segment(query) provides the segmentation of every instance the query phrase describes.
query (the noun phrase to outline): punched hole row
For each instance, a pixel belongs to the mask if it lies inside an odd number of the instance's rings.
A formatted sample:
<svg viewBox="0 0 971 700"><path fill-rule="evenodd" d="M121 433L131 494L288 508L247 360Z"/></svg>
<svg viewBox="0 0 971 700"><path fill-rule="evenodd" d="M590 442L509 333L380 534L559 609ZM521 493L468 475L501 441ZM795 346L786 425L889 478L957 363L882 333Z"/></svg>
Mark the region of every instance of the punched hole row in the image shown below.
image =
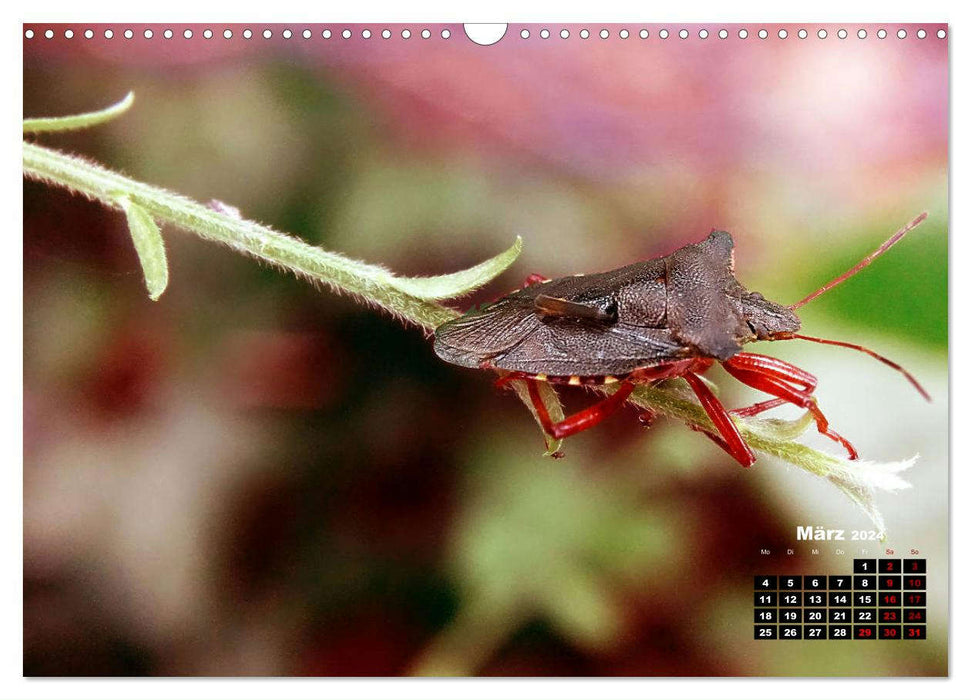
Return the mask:
<svg viewBox="0 0 971 700"><path fill-rule="evenodd" d="M366 28L356 32L363 40L379 36L383 39L390 39L396 34L388 28L379 31ZM352 29L337 30L325 29L318 35L323 39L338 38L349 39L356 35ZM427 28L416 32L406 28L398 32L399 37L406 40L416 36L429 40L434 33ZM313 38L314 34L309 28L296 32L290 29L284 29L278 33L284 40L299 36L306 40ZM53 29L48 29L39 35L32 29L26 29L24 35L28 40L40 36L52 40L57 35ZM173 39L177 34L171 28L157 32L164 39ZM697 38L704 40L714 35L707 29L703 28L696 31ZM247 27L238 34L244 39L251 39L258 34ZM588 39L595 34L584 27L575 33L582 39ZM800 39L808 39L812 34L805 28L798 30L794 35ZM536 34L542 39L549 39L553 34L548 28L542 28ZM612 36L611 31L603 28L595 35L604 41ZM692 36L688 29L680 29L675 35L684 41ZM615 33L621 39L629 39L634 34L625 28ZM820 27L813 35L820 39L827 39L830 32ZM713 33L720 39L727 39L732 35L726 28ZM199 34L205 39L211 39L216 35L213 29L204 29ZM667 28L657 31L658 38L665 40L673 35ZM882 27L873 34L879 39L885 39L891 34ZM265 29L258 35L265 39L271 39L276 35L272 29ZM771 35L767 29L760 29L754 35L763 40L768 39ZM842 27L834 33L838 39L846 39L850 32ZM146 39L155 39L156 33L154 29L145 29L141 34ZM913 33L917 39L925 39L929 33L921 27ZM740 39L747 39L751 34L743 27L734 34ZM126 39L133 39L136 34L132 29L124 29L120 35ZM236 36L233 30L227 28L220 33L224 39L231 39ZM641 39L647 39L652 35L648 29L641 29L635 34ZM779 29L774 35L780 39L787 39L790 35L787 29ZM443 39L450 39L452 31L445 27L437 33ZM97 35L93 29L87 29L80 33L86 39L92 39ZM185 29L180 34L185 40L196 37L192 29ZM561 29L558 34L561 39L568 39L573 35L569 29ZM860 28L855 33L858 39L865 39L869 36L866 29ZM64 29L63 38L72 39L77 35L73 29ZM109 40L115 38L115 30L105 29L102 36ZM909 35L906 29L901 28L896 33L897 39L906 39ZM532 35L529 29L520 30L520 39L529 39ZM947 30L939 29L935 34L941 40L947 37Z"/></svg>
<svg viewBox="0 0 971 700"><path fill-rule="evenodd" d="M707 28L697 29L696 36L700 39L707 39L713 34ZM629 39L633 33L626 28L615 32L620 39ZM589 29L584 28L576 32L580 39L588 39L593 35ZM735 33L738 38L744 40L750 36L749 29L741 28ZM691 38L691 32L687 29L681 29L676 33L680 39L685 40ZM661 29L657 33L658 38L665 40L672 36L672 32L667 29ZM543 28L537 33L540 39L548 39L553 35L549 29ZM794 34L800 39L807 39L811 34L809 30L802 28ZM726 29L721 29L714 34L720 39L728 39L732 34ZM890 34L886 29L882 28L875 31L875 36L880 39L886 39ZM820 28L814 33L818 39L825 39L830 35L826 29ZM770 38L770 31L761 28L755 35L762 40ZM846 39L849 35L849 31L842 27L834 33L840 39ZM651 35L649 29L640 29L636 35L641 39L648 39ZM790 35L789 31L783 28L774 33L780 39L787 39ZM925 29L921 28L914 32L915 38L924 39L929 35ZM611 37L610 29L602 29L596 35L605 40ZM866 39L869 35L866 29L861 28L856 31L856 36L860 39ZM908 38L908 30L901 28L895 33L898 39ZM561 39L568 39L572 36L570 30L563 29L558 32ZM529 39L532 35L529 29L524 28L520 32L521 39ZM947 37L946 30L940 29L935 34L940 40Z"/></svg>
<svg viewBox="0 0 971 700"><path fill-rule="evenodd" d="M338 38L349 39L355 34L350 28L339 31L323 29L319 35L322 39ZM408 28L398 31L399 37L406 40L416 36L426 39L431 39L433 32L426 28L414 33ZM313 31L307 29L297 32L290 29L284 29L278 33L284 39L291 39L298 35L307 41L314 37ZM394 35L391 29L385 28L379 32L365 29L359 31L359 36L365 39L379 36L384 39L391 39ZM249 28L239 31L239 36L244 39L251 39L258 34ZM177 34L171 29L165 29L157 33L164 39L173 39ZM140 35L146 39L152 39L156 37L156 30L146 28ZM204 29L198 34L205 39L211 39L217 34L211 29ZM272 39L276 34L272 29L264 29L259 34L263 39ZM91 40L97 35L93 29L87 29L80 33L82 37ZM227 28L220 33L224 39L233 39L236 35L233 30ZM186 29L181 32L182 39L192 39L197 35L190 29ZM120 33L126 39L133 39L136 34L132 29L126 29ZM443 39L449 39L452 33L450 29L444 28L437 34ZM109 40L115 38L115 30L105 29L102 36ZM47 39L53 39L56 35L53 29L47 29L41 35ZM63 33L64 38L71 39L77 35L73 29L65 29ZM32 39L37 35L32 28L24 31L25 38Z"/></svg>

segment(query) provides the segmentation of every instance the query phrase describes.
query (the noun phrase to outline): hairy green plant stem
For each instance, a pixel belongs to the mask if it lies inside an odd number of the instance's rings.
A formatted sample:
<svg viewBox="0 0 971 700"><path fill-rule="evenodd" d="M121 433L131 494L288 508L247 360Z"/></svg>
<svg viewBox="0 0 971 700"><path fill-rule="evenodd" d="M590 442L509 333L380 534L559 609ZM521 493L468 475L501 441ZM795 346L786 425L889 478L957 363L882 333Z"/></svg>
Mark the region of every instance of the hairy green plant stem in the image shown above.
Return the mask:
<svg viewBox="0 0 971 700"><path fill-rule="evenodd" d="M117 210L124 210L123 197L145 210L155 219L190 231L204 238L222 243L239 251L290 270L297 274L358 296L430 331L458 315L455 311L429 300L419 298L396 287L397 278L384 268L354 261L352 267L346 258L326 251L257 223L230 216L187 198L126 177L86 160L35 144L24 142L23 147L23 172L30 178L65 187Z"/></svg>
<svg viewBox="0 0 971 700"><path fill-rule="evenodd" d="M441 324L458 316L458 312L433 301L460 295L484 283L509 266L521 252L521 239L502 254L466 270L430 278L400 278L382 267L353 260L321 249L257 223L235 217L166 190L131 179L89 161L35 144L23 142L23 172L27 177L65 188L126 213L131 227L134 219L144 219L131 232L142 261L151 298L156 300L164 289L167 278L163 245L160 238L155 246L147 248L139 243L156 220L190 231L203 238L215 241L311 280L354 295L366 303L379 306L395 316L419 325L429 334ZM121 103L102 112L75 117L31 120L25 123L24 131L40 131L82 127L104 121L127 109L133 99L130 94ZM553 420L563 419L562 409L553 388L543 385L539 391ZM513 386L531 412L535 411L522 383L517 381ZM559 449L561 442L545 435L549 455ZM160 257L161 266L156 265L152 253Z"/></svg>

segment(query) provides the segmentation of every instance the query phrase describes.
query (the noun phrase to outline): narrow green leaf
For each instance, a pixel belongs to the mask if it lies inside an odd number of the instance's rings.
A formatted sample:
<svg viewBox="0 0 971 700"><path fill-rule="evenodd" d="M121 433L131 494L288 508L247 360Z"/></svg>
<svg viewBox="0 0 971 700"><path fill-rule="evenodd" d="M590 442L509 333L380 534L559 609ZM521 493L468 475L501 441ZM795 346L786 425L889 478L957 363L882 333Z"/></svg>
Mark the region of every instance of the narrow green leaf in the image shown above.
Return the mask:
<svg viewBox="0 0 971 700"><path fill-rule="evenodd" d="M787 420L768 418L748 421L745 426L748 430L759 435L765 439L780 442L792 441L801 436L814 422L812 414L807 411L799 418L794 420Z"/></svg>
<svg viewBox="0 0 971 700"><path fill-rule="evenodd" d="M166 288L168 281L168 269L164 244L159 227L147 211L126 197L120 197L117 201L126 213L130 233L142 267L149 296L153 301L157 301Z"/></svg>
<svg viewBox="0 0 971 700"><path fill-rule="evenodd" d="M486 284L510 267L522 252L522 238L517 236L515 243L508 249L496 256L463 271L432 277L408 278L394 277L391 282L402 292L419 299L430 300L443 300L463 296Z"/></svg>
<svg viewBox="0 0 971 700"><path fill-rule="evenodd" d="M134 100L134 92L129 92L122 100L111 106L99 111L64 117L55 117L23 119L23 133L35 133L74 130L97 125L109 121L122 114L130 108Z"/></svg>

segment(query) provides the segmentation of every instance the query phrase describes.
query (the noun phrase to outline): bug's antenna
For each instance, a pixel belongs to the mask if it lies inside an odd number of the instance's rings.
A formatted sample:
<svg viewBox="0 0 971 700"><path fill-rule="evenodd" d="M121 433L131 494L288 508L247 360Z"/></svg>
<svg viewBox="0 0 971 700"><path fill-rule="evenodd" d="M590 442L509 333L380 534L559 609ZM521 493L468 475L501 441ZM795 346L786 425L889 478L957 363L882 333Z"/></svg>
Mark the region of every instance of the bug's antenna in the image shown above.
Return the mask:
<svg viewBox="0 0 971 700"><path fill-rule="evenodd" d="M857 265L818 289L800 301L787 307L792 310L798 309L857 273L871 263L877 258L888 250L908 233L922 223L927 217L927 212L923 212L908 224L899 230L878 248L860 261Z"/></svg>
<svg viewBox="0 0 971 700"><path fill-rule="evenodd" d="M879 354L872 350L861 345L840 341L809 336L793 333L782 333L773 338L773 340L782 340L797 339L849 348L862 352L885 364L901 373L929 403L931 399L929 394L916 379L913 375L897 363Z"/></svg>

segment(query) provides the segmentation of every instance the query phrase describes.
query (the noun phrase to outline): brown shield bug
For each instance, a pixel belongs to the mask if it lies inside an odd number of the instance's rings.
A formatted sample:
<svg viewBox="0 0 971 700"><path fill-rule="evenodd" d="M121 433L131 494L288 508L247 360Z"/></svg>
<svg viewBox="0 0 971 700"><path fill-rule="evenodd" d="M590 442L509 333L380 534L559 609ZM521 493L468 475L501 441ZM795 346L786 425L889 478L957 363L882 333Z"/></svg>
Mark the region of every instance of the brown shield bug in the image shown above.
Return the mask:
<svg viewBox="0 0 971 700"><path fill-rule="evenodd" d="M718 432L704 433L746 468L756 460L729 415L752 416L789 402L811 412L819 432L841 444L853 460L859 456L851 443L832 429L813 395L818 379L786 361L741 350L749 342L799 339L857 349L901 372L928 401L930 397L913 376L896 363L860 345L798 334L802 323L794 311L860 271L927 218L924 212L855 266L795 304L785 307L743 287L734 277L734 243L730 233L714 230L704 241L682 247L668 255L602 273L550 279L531 274L523 288L436 328L434 350L441 359L460 366L509 372L496 382L501 386L513 380L524 380L545 432L561 439L596 425L622 405L638 383L653 383L676 376L686 379ZM608 398L554 424L540 398L536 382L572 385L620 384ZM728 411L698 376L717 362L741 382L773 397L748 407Z"/></svg>

